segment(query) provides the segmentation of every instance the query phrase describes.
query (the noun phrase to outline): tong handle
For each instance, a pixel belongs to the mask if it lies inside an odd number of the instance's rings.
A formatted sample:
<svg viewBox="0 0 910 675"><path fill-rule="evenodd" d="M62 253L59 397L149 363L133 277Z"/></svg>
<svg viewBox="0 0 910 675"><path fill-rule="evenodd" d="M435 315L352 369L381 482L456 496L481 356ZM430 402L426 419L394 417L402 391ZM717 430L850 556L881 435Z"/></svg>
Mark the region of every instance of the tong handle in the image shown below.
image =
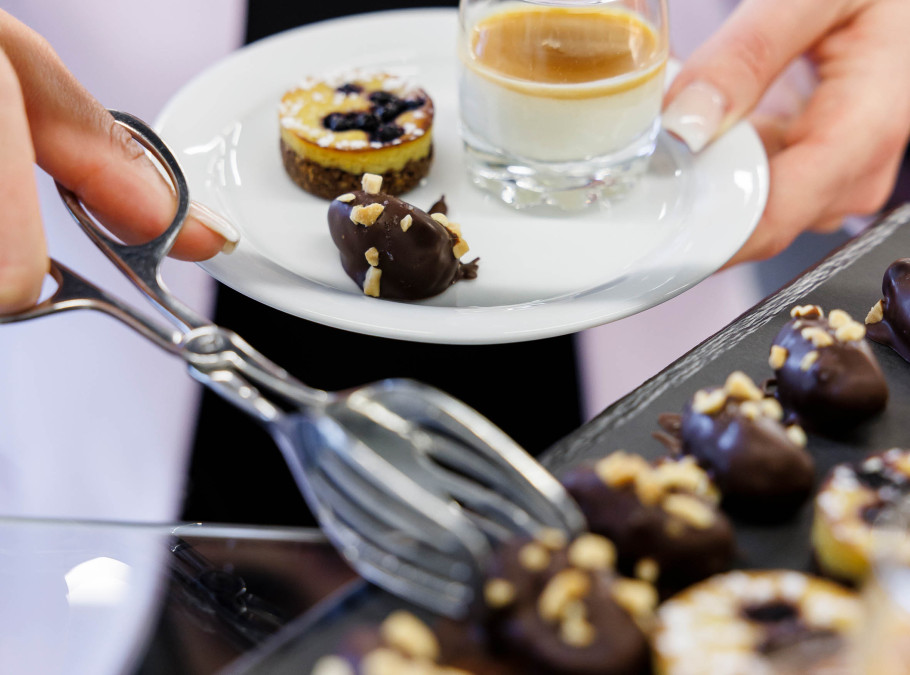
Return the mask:
<svg viewBox="0 0 910 675"><path fill-rule="evenodd" d="M58 190L68 210L88 236L140 291L162 310L163 314L181 328L191 330L211 323L182 303L168 291L160 276L160 266L173 246L187 215L190 203L188 186L181 168L173 154L160 138L143 122L130 114L114 110L110 111L116 122L128 130L135 139L150 152L167 174L177 198L177 208L172 222L162 234L147 243L136 245L126 245L115 240L102 230L85 209L74 192L57 183Z"/></svg>

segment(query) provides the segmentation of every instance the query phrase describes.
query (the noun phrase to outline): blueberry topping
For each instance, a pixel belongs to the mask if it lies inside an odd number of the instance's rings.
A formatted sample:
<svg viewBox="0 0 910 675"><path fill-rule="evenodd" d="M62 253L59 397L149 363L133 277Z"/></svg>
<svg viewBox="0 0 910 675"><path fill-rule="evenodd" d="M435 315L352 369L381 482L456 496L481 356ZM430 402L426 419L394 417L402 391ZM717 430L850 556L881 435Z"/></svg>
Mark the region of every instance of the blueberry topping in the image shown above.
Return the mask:
<svg viewBox="0 0 910 675"><path fill-rule="evenodd" d="M369 94L368 99L372 105L368 111L359 111L343 113L338 112L330 113L323 118L323 127L333 131L362 130L369 135L370 141L387 143L404 135L404 129L393 122L402 113L419 108L427 102L424 98L419 98L407 100L398 98L395 94L384 91L376 91ZM362 93L362 87L349 82L336 90L345 93Z"/></svg>
<svg viewBox="0 0 910 675"><path fill-rule="evenodd" d="M743 612L744 616L750 620L761 623L777 623L785 621L792 621L797 619L798 615L796 608L791 604L786 602L778 601L744 607Z"/></svg>

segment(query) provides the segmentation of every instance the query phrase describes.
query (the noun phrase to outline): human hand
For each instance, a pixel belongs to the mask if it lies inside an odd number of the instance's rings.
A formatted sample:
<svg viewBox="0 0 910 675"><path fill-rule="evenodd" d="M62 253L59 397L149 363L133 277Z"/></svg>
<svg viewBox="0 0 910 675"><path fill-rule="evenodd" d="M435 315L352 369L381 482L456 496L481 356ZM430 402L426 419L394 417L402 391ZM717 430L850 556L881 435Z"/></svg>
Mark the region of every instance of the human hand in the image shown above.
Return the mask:
<svg viewBox="0 0 910 675"><path fill-rule="evenodd" d="M77 81L42 37L0 9L0 314L26 308L36 301L49 266L34 174L34 162L75 193L101 222L126 243L138 243L152 239L169 225L175 213L175 200L172 191L141 147ZM173 249L173 256L188 260L206 260L237 241L237 235L231 225L201 205L194 205Z"/></svg>
<svg viewBox="0 0 910 675"><path fill-rule="evenodd" d="M902 0L743 0L728 21L689 58L665 98L664 126L696 152L756 108L765 92L790 63L804 54L814 65L819 82L801 110L774 114L753 114L752 118L769 155L771 185L767 206L754 234L727 265L770 257L784 250L803 230L836 231L846 215L875 213L889 197L910 135L910 39L910 2Z"/></svg>

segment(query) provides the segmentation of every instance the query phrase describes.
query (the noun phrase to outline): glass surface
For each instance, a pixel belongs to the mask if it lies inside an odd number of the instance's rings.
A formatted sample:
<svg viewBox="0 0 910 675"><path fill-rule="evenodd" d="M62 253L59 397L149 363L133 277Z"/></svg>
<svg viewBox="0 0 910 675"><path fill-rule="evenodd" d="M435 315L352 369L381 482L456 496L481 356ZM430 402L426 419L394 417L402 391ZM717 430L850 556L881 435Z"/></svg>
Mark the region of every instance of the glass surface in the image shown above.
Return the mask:
<svg viewBox="0 0 910 675"><path fill-rule="evenodd" d="M180 524L143 524L15 519L0 519L0 577L5 581L0 597L0 661L3 672L81 675L132 673L139 675L207 675L231 666L240 656L264 648L283 627L355 578L351 571L316 529Z"/></svg>
<svg viewBox="0 0 910 675"><path fill-rule="evenodd" d="M460 120L469 176L475 184L517 207L546 203L573 210L607 196L615 199L629 190L645 171L656 144L668 50L665 0L461 0L458 47Z"/></svg>

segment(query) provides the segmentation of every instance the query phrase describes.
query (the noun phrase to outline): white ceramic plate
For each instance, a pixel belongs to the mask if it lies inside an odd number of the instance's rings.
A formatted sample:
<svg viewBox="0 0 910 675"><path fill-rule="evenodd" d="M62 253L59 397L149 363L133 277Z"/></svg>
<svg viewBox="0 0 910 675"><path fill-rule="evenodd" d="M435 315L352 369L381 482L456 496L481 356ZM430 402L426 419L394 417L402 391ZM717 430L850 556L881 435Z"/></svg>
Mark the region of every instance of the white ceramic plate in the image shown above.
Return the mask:
<svg viewBox="0 0 910 675"><path fill-rule="evenodd" d="M172 99L155 125L186 171L192 197L226 214L243 232L237 251L202 264L205 270L227 285L274 308L324 324L367 334L418 341L460 344L501 343L557 336L620 319L669 299L715 272L749 237L764 207L768 188L768 168L762 145L751 127L742 123L696 158L675 141L662 137L646 178L622 202L577 213L513 209L472 187L464 174L458 129L455 52L456 12L445 9L396 11L354 16L289 31L244 48L197 77ZM343 271L325 221L328 203L299 190L284 173L278 148L277 104L282 94L304 76L349 67L386 67L414 77L433 97L437 113L434 129L435 161L425 184L406 195L406 199L425 210L444 193L451 219L459 223L471 248L465 259L480 256L479 278L457 284L433 299L408 303L367 298Z"/></svg>

